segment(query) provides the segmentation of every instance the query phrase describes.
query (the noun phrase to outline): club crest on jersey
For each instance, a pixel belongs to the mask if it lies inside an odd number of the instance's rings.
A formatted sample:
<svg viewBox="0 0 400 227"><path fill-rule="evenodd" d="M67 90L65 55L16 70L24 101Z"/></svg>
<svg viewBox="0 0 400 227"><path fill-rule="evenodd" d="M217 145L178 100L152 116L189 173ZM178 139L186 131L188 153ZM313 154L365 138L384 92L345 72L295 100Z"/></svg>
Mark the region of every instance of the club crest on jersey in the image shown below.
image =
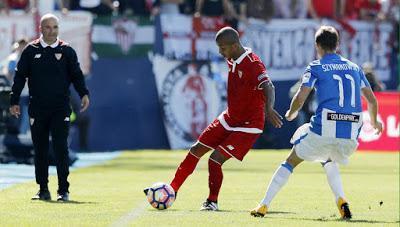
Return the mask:
<svg viewBox="0 0 400 227"><path fill-rule="evenodd" d="M238 69L238 74L239 78L242 78L243 74L243 72L239 70Z"/></svg>
<svg viewBox="0 0 400 227"><path fill-rule="evenodd" d="M57 60L60 60L62 56L62 53L55 53L55 56Z"/></svg>

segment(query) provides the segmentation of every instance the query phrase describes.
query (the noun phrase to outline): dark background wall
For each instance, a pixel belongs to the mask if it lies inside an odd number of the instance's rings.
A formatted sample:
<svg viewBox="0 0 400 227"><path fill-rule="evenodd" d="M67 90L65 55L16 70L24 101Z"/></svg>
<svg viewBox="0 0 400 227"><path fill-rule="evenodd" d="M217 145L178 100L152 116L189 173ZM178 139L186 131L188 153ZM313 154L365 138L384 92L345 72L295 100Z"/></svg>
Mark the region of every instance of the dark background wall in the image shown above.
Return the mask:
<svg viewBox="0 0 400 227"><path fill-rule="evenodd" d="M91 92L91 105L88 111L90 121L88 145L89 150L117 150L121 149L164 148L169 147L161 116L161 111L158 99L154 76L152 72L152 63L145 57L141 58L129 59L109 59L103 58L93 62L92 69L92 75L87 82L89 88ZM78 149L78 144L77 133L73 133L72 146L73 149Z"/></svg>

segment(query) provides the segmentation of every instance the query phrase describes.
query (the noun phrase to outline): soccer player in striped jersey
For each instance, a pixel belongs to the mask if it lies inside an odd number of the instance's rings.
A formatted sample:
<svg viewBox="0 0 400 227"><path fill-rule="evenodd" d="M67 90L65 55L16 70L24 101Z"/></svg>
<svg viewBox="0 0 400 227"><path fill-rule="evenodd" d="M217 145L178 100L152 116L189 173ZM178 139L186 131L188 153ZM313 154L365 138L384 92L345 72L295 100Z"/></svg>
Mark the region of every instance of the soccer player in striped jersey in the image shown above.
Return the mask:
<svg viewBox="0 0 400 227"><path fill-rule="evenodd" d="M358 145L357 140L362 124L361 94L366 98L372 127L380 134L382 130L382 125L377 118L378 106L377 101L364 74L359 66L337 54L336 50L339 42L339 35L335 28L328 26L321 26L315 34L316 49L320 59L311 62L307 67L302 77L302 85L294 96L289 109L285 116L288 121L294 120L310 92L315 88L318 102L318 106L315 115L311 118L311 122L299 127L291 139L293 146L292 150L286 161L281 164L275 172L268 186L265 196L259 205L251 211L251 215L261 217L266 214L274 197L287 181L294 168L304 160L321 162L325 170L330 187L334 195L342 219L350 219L352 215L345 197L337 163L342 164L347 164L348 158L356 149Z"/></svg>

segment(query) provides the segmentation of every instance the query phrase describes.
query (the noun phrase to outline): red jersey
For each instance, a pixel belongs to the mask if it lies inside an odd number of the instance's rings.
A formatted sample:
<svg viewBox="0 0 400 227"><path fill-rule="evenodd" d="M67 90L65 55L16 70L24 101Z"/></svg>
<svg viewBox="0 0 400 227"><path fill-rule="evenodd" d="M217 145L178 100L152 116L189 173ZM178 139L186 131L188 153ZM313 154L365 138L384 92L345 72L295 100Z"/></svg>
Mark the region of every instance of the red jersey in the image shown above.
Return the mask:
<svg viewBox="0 0 400 227"><path fill-rule="evenodd" d="M373 17L377 16L379 12L381 9L381 3L377 1L362 0L358 0L356 3L356 7L358 10L360 15L360 11L363 10L367 10L368 15Z"/></svg>
<svg viewBox="0 0 400 227"><path fill-rule="evenodd" d="M218 118L225 129L232 131L238 131L250 133L262 133L265 121L265 105L266 99L263 91L261 87L262 83L269 81L265 66L256 54L252 53L251 49L246 49L246 52L241 55L237 60L227 60L229 69L227 93L228 93L227 101L228 105L227 110L222 113Z"/></svg>
<svg viewBox="0 0 400 227"><path fill-rule="evenodd" d="M29 0L7 0L9 8L14 9L24 9L29 6Z"/></svg>
<svg viewBox="0 0 400 227"><path fill-rule="evenodd" d="M325 1L317 0L313 0L312 3L313 6L316 13L319 17L322 17L333 18L335 13L334 10L334 1L336 0L323 0Z"/></svg>

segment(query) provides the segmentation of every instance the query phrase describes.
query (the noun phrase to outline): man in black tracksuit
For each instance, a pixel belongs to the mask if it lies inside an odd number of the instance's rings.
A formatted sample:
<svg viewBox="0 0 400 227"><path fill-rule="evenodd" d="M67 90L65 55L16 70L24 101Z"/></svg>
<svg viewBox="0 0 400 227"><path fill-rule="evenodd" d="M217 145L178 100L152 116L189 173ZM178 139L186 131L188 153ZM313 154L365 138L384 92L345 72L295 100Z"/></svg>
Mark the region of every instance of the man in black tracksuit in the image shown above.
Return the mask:
<svg viewBox="0 0 400 227"><path fill-rule="evenodd" d="M71 82L81 98L81 111L85 111L89 105L89 93L86 87L83 75L78 62L76 53L73 48L63 41L58 38L58 18L51 14L46 14L41 18L40 25L40 30L42 34L40 38L30 43L23 51L17 66L15 77L10 100L11 105L10 110L11 114L17 117L20 115L19 96L27 80L30 98L29 105L29 111L32 138L35 152L35 169L36 181L40 186L40 191L31 199L50 200L51 198L48 188L48 172L49 162L48 158L49 142L49 135L51 135L57 166L58 182L57 201L69 201L69 183L67 179L69 174L69 164L67 138L69 130L71 109L70 104L70 93L69 89Z"/></svg>

